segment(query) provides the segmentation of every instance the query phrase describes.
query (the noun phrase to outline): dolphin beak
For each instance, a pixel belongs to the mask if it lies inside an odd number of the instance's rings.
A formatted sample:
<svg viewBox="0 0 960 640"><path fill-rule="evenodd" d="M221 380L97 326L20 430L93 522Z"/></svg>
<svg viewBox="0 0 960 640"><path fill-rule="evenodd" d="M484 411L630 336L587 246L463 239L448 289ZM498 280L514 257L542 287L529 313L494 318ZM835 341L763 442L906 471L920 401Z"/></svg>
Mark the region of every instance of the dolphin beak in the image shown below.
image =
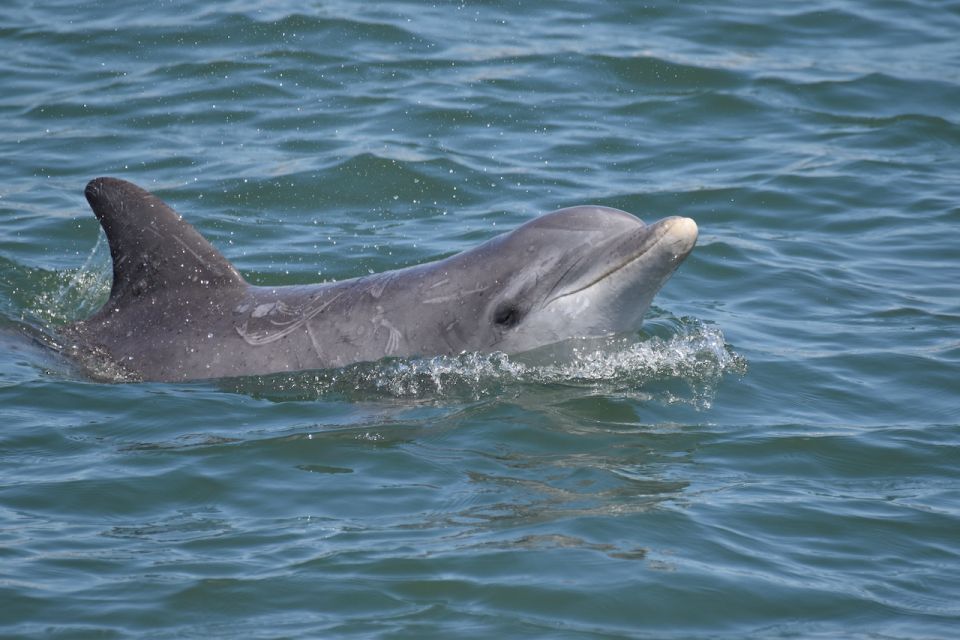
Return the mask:
<svg viewBox="0 0 960 640"><path fill-rule="evenodd" d="M696 244L698 237L698 227L696 223L693 219L685 217L674 217L666 219L670 224L665 235L670 236L664 239L671 244L676 258L682 259L690 253Z"/></svg>
<svg viewBox="0 0 960 640"><path fill-rule="evenodd" d="M684 217L668 217L648 226L640 226L633 233L612 237L594 253L596 260L578 260L572 268L568 269L554 286L544 305L548 305L556 300L585 290L621 271L632 270L636 274L635 265L641 265L644 273L640 282L651 283L649 289L656 292L665 281L694 248L698 237L698 227L694 220Z"/></svg>

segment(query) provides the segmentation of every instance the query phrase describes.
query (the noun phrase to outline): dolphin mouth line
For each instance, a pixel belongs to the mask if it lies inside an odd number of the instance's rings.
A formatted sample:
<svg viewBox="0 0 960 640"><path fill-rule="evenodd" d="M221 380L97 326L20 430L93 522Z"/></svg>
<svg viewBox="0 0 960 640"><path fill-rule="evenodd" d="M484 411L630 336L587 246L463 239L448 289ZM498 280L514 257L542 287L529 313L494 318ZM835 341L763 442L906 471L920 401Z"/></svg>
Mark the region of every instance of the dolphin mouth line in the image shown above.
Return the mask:
<svg viewBox="0 0 960 640"><path fill-rule="evenodd" d="M664 225L663 230L649 244L643 243L640 250L618 265L608 269L589 282L571 291L561 293L548 299L544 305L545 307L562 298L576 294L590 288L640 259L661 243L666 235L678 224L674 223L669 226ZM579 262L571 266L558 281L558 285L563 279ZM680 224L695 224L690 218L678 218L677 220L684 220L689 221ZM694 225L694 234L696 229Z"/></svg>

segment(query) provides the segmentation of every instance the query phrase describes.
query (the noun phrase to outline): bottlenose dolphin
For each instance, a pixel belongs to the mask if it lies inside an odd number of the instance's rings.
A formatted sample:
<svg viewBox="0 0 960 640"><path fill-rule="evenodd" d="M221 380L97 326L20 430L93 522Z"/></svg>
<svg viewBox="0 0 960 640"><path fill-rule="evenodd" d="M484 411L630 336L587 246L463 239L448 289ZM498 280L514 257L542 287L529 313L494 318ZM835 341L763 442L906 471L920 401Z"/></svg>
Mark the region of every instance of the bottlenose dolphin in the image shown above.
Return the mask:
<svg viewBox="0 0 960 640"><path fill-rule="evenodd" d="M133 184L116 178L97 178L88 184L84 194L106 233L113 264L113 281L109 299L98 312L63 329L67 350L88 363L93 356L121 369L122 379L168 381L253 375L335 367L384 358L484 352L518 353L576 337L592 337L638 330L653 297L695 245L698 226L689 218L669 217L649 226L624 211L598 206L577 206L540 216L473 249L433 262L329 284L273 287L249 285L230 262L162 200Z"/></svg>

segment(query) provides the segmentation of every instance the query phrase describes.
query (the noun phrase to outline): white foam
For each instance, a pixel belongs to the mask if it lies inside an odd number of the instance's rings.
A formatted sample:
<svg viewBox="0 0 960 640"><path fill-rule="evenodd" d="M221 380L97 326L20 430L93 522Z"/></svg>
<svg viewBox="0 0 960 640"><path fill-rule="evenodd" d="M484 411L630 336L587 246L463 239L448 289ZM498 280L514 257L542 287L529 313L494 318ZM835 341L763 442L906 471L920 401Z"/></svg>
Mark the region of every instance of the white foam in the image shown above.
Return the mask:
<svg viewBox="0 0 960 640"><path fill-rule="evenodd" d="M509 395L529 387L562 386L573 393L629 395L671 403L682 402L700 409L709 407L720 380L727 374L742 375L746 370L746 361L726 344L721 329L695 320L677 320L674 336L607 340L587 345L568 344L551 358L471 353L420 359L405 359L356 365L335 371L321 371L279 377L265 376L252 388L241 386L257 394L306 397L336 394L365 397L386 397L416 401L472 400L504 394Z"/></svg>

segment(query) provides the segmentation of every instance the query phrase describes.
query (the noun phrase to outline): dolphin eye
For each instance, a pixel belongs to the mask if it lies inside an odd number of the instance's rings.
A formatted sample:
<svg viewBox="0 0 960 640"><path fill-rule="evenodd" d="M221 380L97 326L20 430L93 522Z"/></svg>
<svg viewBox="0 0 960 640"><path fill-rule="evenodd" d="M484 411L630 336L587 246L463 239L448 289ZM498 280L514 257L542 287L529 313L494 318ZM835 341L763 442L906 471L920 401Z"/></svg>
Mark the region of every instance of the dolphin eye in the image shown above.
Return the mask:
<svg viewBox="0 0 960 640"><path fill-rule="evenodd" d="M494 323L503 327L508 328L516 326L521 320L521 313L520 309L513 305L507 304L499 307L495 312L493 317Z"/></svg>

